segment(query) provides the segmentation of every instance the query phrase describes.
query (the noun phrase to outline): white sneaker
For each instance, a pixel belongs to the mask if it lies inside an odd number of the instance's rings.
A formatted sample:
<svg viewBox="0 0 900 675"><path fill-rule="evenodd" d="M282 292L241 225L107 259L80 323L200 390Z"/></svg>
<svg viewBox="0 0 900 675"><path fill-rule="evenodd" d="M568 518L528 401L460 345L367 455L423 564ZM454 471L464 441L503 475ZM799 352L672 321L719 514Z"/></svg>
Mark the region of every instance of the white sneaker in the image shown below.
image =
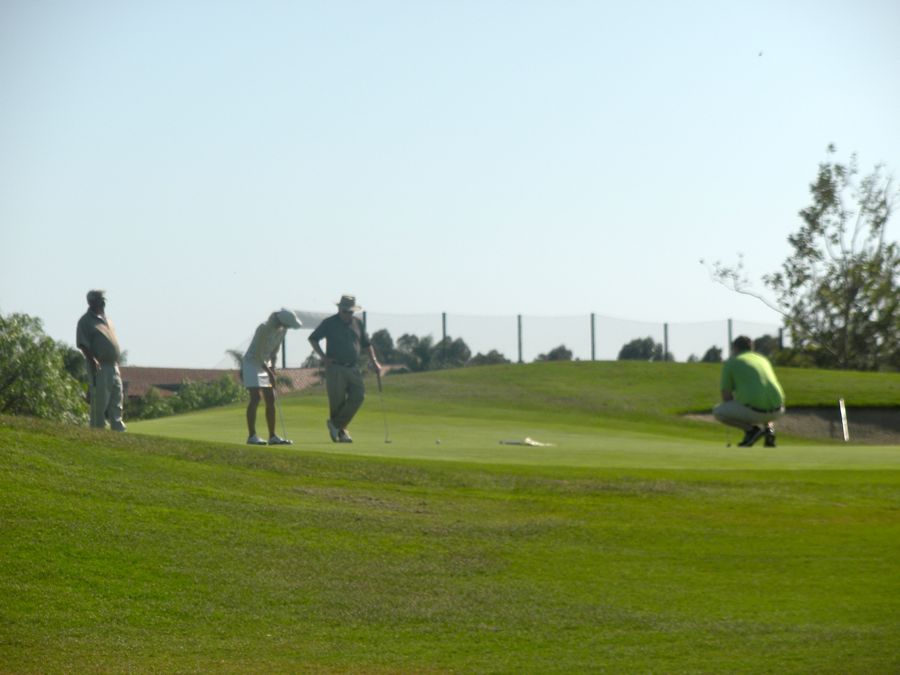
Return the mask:
<svg viewBox="0 0 900 675"><path fill-rule="evenodd" d="M262 439L255 434L248 438L246 443L250 445L267 445L266 441Z"/></svg>
<svg viewBox="0 0 900 675"><path fill-rule="evenodd" d="M268 441L268 445L289 445L293 444L293 441L286 439L280 437L276 435L272 435Z"/></svg>
<svg viewBox="0 0 900 675"><path fill-rule="evenodd" d="M330 437L333 442L338 442L340 430L336 427L330 418L326 422Z"/></svg>

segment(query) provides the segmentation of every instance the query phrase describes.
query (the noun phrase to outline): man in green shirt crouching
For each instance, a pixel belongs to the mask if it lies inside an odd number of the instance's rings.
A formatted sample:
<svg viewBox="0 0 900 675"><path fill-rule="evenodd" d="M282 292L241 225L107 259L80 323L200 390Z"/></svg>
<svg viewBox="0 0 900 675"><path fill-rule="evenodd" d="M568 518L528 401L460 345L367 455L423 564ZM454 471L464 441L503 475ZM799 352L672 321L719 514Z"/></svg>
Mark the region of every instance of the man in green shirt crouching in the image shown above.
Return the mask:
<svg viewBox="0 0 900 675"><path fill-rule="evenodd" d="M748 448L765 435L765 447L776 447L774 421L784 415L784 392L768 359L764 356L752 350L753 345L749 337L739 336L732 342L732 356L723 365L721 376L721 387L722 402L712 410L714 415L721 423L745 430L745 435L739 446Z"/></svg>

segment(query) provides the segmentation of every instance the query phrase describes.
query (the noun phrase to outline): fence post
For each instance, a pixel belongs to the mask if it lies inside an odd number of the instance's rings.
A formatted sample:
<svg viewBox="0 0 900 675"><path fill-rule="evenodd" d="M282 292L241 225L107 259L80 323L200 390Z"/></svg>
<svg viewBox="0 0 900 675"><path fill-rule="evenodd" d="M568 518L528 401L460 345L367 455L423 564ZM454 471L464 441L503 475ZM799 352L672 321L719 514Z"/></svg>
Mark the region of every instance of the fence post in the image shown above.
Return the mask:
<svg viewBox="0 0 900 675"><path fill-rule="evenodd" d="M442 339L446 341L447 335L447 316L446 312L442 312Z"/></svg>
<svg viewBox="0 0 900 675"><path fill-rule="evenodd" d="M523 363L522 337L522 314L517 315L518 333L518 363Z"/></svg>
<svg viewBox="0 0 900 675"><path fill-rule="evenodd" d="M590 316L591 342L591 360L594 361L596 360L595 340L595 313L592 312Z"/></svg>
<svg viewBox="0 0 900 675"><path fill-rule="evenodd" d="M668 325L667 321L664 325L664 346L663 361L668 361L669 348L668 329Z"/></svg>
<svg viewBox="0 0 900 675"><path fill-rule="evenodd" d="M783 331L783 327L779 327L778 338L778 346L779 350L783 350L784 348L783 343L784 345L783 338L784 333Z"/></svg>
<svg viewBox="0 0 900 675"><path fill-rule="evenodd" d="M730 317L727 321L727 327L728 339L725 351L727 355L731 355L730 354L731 345L733 341L733 322Z"/></svg>
<svg viewBox="0 0 900 675"><path fill-rule="evenodd" d="M286 350L286 332L282 339L282 369L287 369ZM273 385L274 387L274 382Z"/></svg>

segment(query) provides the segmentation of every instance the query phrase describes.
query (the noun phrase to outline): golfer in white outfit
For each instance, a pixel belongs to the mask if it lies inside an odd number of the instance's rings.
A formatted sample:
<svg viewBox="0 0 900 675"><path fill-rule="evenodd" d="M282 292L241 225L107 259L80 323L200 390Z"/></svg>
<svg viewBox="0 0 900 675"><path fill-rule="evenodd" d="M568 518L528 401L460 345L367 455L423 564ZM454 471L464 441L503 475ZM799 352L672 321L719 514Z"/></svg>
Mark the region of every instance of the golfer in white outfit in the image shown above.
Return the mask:
<svg viewBox="0 0 900 675"><path fill-rule="evenodd" d="M294 312L285 308L271 314L265 323L259 325L242 361L242 382L249 389L250 399L246 412L248 431L247 445L286 445L292 442L275 434L276 417L274 391L275 381L274 368L278 353L288 328L300 328L302 324ZM265 398L266 410L266 419L269 435L268 441L261 439L256 432L256 415L261 396Z"/></svg>

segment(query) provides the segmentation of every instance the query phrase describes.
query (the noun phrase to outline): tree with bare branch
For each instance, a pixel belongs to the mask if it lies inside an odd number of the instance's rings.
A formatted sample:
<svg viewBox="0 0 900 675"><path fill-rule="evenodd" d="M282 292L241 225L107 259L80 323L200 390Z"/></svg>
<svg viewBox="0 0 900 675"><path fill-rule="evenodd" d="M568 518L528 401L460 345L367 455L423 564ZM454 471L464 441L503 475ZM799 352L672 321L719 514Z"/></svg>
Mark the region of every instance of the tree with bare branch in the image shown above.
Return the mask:
<svg viewBox="0 0 900 675"><path fill-rule="evenodd" d="M778 271L763 276L763 282L774 294L774 301L754 290L746 274L742 255L733 267L717 262L710 267L713 279L734 291L755 297L783 315L795 351L806 356L817 367L865 370L900 370L900 247L888 236L887 225L900 192L894 189L892 180L880 164L860 180L856 154L845 164L835 161L836 148L831 144L827 150L829 158L820 164L816 180L809 186L813 203L799 212L802 222L801 229L787 237L793 251Z"/></svg>

